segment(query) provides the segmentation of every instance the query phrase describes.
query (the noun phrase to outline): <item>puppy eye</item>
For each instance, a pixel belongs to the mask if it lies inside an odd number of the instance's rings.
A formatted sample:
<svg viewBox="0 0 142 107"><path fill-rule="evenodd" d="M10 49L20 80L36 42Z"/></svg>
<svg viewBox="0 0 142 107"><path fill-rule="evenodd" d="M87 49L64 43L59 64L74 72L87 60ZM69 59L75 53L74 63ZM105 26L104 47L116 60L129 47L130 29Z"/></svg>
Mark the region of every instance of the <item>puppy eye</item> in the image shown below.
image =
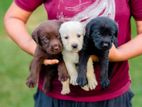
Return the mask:
<svg viewBox="0 0 142 107"><path fill-rule="evenodd" d="M66 36L63 38L67 39L70 37Z"/></svg>
<svg viewBox="0 0 142 107"><path fill-rule="evenodd" d="M82 36L78 34L77 37L80 38Z"/></svg>
<svg viewBox="0 0 142 107"><path fill-rule="evenodd" d="M43 42L47 43L49 40L49 38L45 38L44 37Z"/></svg>

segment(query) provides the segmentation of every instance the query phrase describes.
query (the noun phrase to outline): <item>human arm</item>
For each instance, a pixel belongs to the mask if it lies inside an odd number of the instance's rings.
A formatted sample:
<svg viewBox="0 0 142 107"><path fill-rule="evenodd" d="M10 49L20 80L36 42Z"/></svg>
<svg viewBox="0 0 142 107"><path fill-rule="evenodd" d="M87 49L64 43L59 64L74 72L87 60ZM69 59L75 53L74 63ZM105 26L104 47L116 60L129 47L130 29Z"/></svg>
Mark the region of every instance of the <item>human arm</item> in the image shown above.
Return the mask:
<svg viewBox="0 0 142 107"><path fill-rule="evenodd" d="M33 55L36 47L36 43L33 41L31 37L28 33L26 29L25 25L29 18L32 13L33 12L26 11L20 8L13 2L7 12L4 18L4 21L5 27L8 33L10 38L22 49L26 52L32 55Z"/></svg>
<svg viewBox="0 0 142 107"><path fill-rule="evenodd" d="M142 21L136 21L137 32L137 36L131 40L124 44L118 47L117 49L113 46L110 51L109 57L110 61L122 61L127 60L133 58L142 54Z"/></svg>
<svg viewBox="0 0 142 107"><path fill-rule="evenodd" d="M27 31L26 26L25 26L29 18L32 13L33 12L27 11L25 10L16 5L15 2L13 2L10 7L6 13L5 18L4 16L4 21L5 27L8 33L10 38L23 50L28 53L32 55L34 54L36 48L36 44ZM55 60L44 60L44 64L53 64L59 61Z"/></svg>

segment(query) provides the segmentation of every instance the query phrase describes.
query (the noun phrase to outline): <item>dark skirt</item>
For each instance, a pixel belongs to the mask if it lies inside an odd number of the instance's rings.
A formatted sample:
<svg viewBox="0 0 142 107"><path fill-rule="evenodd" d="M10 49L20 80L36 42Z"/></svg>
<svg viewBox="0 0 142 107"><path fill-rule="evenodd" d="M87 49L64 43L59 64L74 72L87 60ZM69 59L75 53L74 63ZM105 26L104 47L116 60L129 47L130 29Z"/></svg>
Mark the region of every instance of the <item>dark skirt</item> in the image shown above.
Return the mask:
<svg viewBox="0 0 142 107"><path fill-rule="evenodd" d="M125 93L122 95L116 98L110 100L95 102L77 102L65 100L61 100L52 98L47 96L42 92L38 90L36 94L34 96L35 103L35 107L132 107L131 100L134 95L130 90Z"/></svg>

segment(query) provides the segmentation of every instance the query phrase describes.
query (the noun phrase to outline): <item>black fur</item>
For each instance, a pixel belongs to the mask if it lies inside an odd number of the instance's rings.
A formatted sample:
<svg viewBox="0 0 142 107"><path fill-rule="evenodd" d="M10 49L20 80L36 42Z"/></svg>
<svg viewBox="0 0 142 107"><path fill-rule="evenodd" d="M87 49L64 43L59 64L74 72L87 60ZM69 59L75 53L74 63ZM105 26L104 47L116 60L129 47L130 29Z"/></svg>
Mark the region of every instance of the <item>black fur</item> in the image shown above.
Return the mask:
<svg viewBox="0 0 142 107"><path fill-rule="evenodd" d="M83 48L80 53L79 63L78 72L78 77L77 81L80 86L83 86L87 84L86 73L86 67L88 59L90 56L91 55L96 55L98 56L101 70L100 72L101 80L101 84L102 88L105 88L109 86L110 82L108 78L108 72L112 72L110 71L109 70L109 60L108 58L109 50L112 46L112 43L114 43L116 47L117 45L117 37L118 29L116 23L112 20L106 17L98 17L93 19L87 24L86 29L86 34L84 38L84 44Z"/></svg>

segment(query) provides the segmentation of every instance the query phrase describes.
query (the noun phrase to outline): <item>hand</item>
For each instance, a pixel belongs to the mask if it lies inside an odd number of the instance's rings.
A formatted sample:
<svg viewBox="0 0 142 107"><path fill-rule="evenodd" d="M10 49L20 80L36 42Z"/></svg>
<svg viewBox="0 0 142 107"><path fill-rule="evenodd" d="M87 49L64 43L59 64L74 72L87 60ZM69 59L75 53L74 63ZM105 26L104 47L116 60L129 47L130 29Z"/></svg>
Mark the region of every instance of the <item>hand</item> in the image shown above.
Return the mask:
<svg viewBox="0 0 142 107"><path fill-rule="evenodd" d="M120 53L119 48L116 48L114 44L113 44L109 52L109 60L114 62L117 61L121 61L122 57L121 59L121 51ZM93 61L94 62L98 62L99 60L97 56L95 55L91 55L91 57Z"/></svg>
<svg viewBox="0 0 142 107"><path fill-rule="evenodd" d="M50 60L52 59L45 59L43 62L44 65L50 65L59 63L59 60L55 59Z"/></svg>
<svg viewBox="0 0 142 107"><path fill-rule="evenodd" d="M122 57L121 59L121 51L120 53L119 48L116 48L114 44L113 44L109 52L109 60L113 62L120 61L121 61Z"/></svg>

